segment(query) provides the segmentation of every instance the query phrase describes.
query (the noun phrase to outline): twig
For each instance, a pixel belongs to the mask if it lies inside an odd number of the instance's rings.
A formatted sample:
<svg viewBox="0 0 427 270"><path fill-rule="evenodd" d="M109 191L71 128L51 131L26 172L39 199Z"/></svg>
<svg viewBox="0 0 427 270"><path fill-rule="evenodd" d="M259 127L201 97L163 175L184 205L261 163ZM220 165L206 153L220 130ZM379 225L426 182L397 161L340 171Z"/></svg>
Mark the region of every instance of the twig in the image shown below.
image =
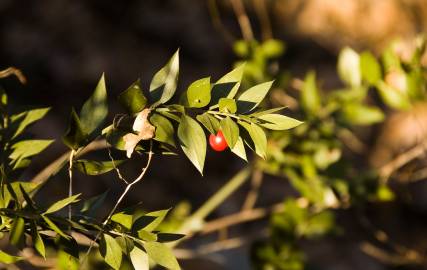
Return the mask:
<svg viewBox="0 0 427 270"><path fill-rule="evenodd" d="M233 9L238 21L243 37L246 41L250 41L254 39L254 37L249 18L248 17L246 13L245 8L242 1L240 0L230 0Z"/></svg>
<svg viewBox="0 0 427 270"><path fill-rule="evenodd" d="M398 265L417 264L421 265L425 263L425 259L418 254L410 253L402 255L392 254L384 250L377 247L372 244L367 242L363 242L360 246L361 250L367 254L386 264Z"/></svg>
<svg viewBox="0 0 427 270"><path fill-rule="evenodd" d="M208 9L212 23L213 27L219 32L222 34L226 42L230 44L231 47L236 39L227 29L222 22L219 12L219 9L216 0L208 0L207 2Z"/></svg>
<svg viewBox="0 0 427 270"><path fill-rule="evenodd" d="M73 171L72 173L73 167L73 162L75 154L76 153L75 150L71 150L69 158L69 166L68 170L69 176L69 188L68 197L71 197L73 194ZM69 204L68 209L68 219L71 220L72 214L72 208L71 204Z"/></svg>
<svg viewBox="0 0 427 270"><path fill-rule="evenodd" d="M32 183L41 184L45 183L49 177L55 174L63 167L67 164L71 151L68 151L55 160L41 171L34 177L33 177L31 181ZM106 140L98 140L91 143L81 150L75 152L75 159L89 152L106 148Z"/></svg>
<svg viewBox="0 0 427 270"><path fill-rule="evenodd" d="M254 8L261 26L261 31L262 39L265 40L271 39L273 35L272 32L271 22L270 21L267 6L265 0L253 0L252 3L253 1Z"/></svg>
<svg viewBox="0 0 427 270"><path fill-rule="evenodd" d="M112 154L110 148L107 147L108 152L109 156L110 159L113 165L113 167L117 174L118 178L124 182L124 183L128 185L129 183L122 175L120 171L116 165L115 162L114 157L113 159Z"/></svg>
<svg viewBox="0 0 427 270"><path fill-rule="evenodd" d="M380 168L379 171L380 180L382 183L386 183L391 175L396 171L411 161L419 157L424 155L427 147L427 141L425 141L405 152L397 156L397 157Z"/></svg>
<svg viewBox="0 0 427 270"><path fill-rule="evenodd" d="M17 77L21 84L26 84L27 80L26 78L20 70L14 67L10 67L8 68L0 71L0 78L4 78L8 77L12 75L14 75Z"/></svg>
<svg viewBox="0 0 427 270"><path fill-rule="evenodd" d="M257 168L255 169L254 169L252 173L251 184L251 188L247 195L242 207L242 210L248 210L253 208L255 204L258 197L259 189L263 180L263 172L261 169Z"/></svg>
<svg viewBox="0 0 427 270"><path fill-rule="evenodd" d="M143 179L144 176L151 163L152 158L153 154L152 150L153 144L152 140L150 140L150 148L148 153L148 157L146 165L142 170L142 171L139 176L132 181L133 182L128 183L125 189L106 218L102 224L102 228L101 229L97 234L95 238L89 247L85 255L82 260L83 264L90 253L94 243L98 240L104 230L105 227L108 223L120 204L132 187L132 186L136 184Z"/></svg>
<svg viewBox="0 0 427 270"><path fill-rule="evenodd" d="M367 147L353 132L348 129L344 128L343 128L338 131L338 138L341 139L348 148L355 153L360 154L366 153Z"/></svg>

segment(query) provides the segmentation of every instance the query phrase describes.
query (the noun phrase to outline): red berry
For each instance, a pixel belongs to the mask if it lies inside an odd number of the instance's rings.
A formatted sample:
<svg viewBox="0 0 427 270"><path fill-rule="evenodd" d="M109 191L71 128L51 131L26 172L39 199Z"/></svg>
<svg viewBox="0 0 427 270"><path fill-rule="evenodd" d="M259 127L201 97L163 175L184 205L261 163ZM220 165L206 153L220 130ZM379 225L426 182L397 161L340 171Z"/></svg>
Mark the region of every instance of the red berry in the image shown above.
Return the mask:
<svg viewBox="0 0 427 270"><path fill-rule="evenodd" d="M219 152L222 151L224 151L228 146L223 134L222 131L218 131L217 135L216 136L212 134L210 135L209 139L209 143L212 149Z"/></svg>

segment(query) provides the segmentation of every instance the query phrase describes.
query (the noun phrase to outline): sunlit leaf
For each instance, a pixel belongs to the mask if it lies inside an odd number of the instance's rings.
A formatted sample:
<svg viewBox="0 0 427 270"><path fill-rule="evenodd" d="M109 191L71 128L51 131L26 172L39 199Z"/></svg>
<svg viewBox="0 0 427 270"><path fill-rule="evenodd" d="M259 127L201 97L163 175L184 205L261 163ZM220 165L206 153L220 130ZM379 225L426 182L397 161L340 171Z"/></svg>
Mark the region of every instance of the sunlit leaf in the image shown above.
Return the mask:
<svg viewBox="0 0 427 270"><path fill-rule="evenodd" d="M43 241L38 231L37 230L37 226L34 222L31 227L32 240L35 248L40 255L44 258L46 257L45 246Z"/></svg>
<svg viewBox="0 0 427 270"><path fill-rule="evenodd" d="M237 67L230 72L225 75L221 78L213 85L211 93L212 96L211 101L211 105L216 105L220 98L234 98L239 88L240 84L243 74L245 63Z"/></svg>
<svg viewBox="0 0 427 270"><path fill-rule="evenodd" d="M40 109L35 109L27 111L11 117L12 125L15 122L19 123L18 124L17 128L13 136L12 135L12 139L16 137L22 133L26 127L39 120L45 116L51 108L38 108Z"/></svg>
<svg viewBox="0 0 427 270"><path fill-rule="evenodd" d="M162 104L166 102L172 98L175 92L177 85L179 70L179 49L171 58L167 64L160 70L155 74L151 82L150 87L150 92L153 103L153 105L157 105Z"/></svg>
<svg viewBox="0 0 427 270"><path fill-rule="evenodd" d="M81 110L80 114L80 118L81 124L83 128L86 132L90 134L94 131L100 128L106 118L108 114L107 94L106 90L105 79L104 74L102 74L97 86L91 97L85 102Z"/></svg>
<svg viewBox="0 0 427 270"><path fill-rule="evenodd" d="M219 111L233 114L236 113L237 109L237 105L235 100L230 98L221 98L219 101L218 105L219 107Z"/></svg>
<svg viewBox="0 0 427 270"><path fill-rule="evenodd" d="M362 79L373 85L375 84L380 80L382 75L381 71L381 67L373 54L369 52L363 52L360 56L360 66Z"/></svg>
<svg viewBox="0 0 427 270"><path fill-rule="evenodd" d="M147 254L142 250L137 247L134 247L130 253L130 258L134 269L143 270L149 270L149 259Z"/></svg>
<svg viewBox="0 0 427 270"><path fill-rule="evenodd" d="M24 239L25 235L24 234L25 226L25 222L24 218L20 217L16 217L13 222L12 225L12 227L10 233L9 242L13 245L19 247L21 247L24 243Z"/></svg>
<svg viewBox="0 0 427 270"><path fill-rule="evenodd" d="M123 160L114 160L114 164L112 161L98 161L81 159L74 162L73 167L77 169L81 172L88 175L100 175L108 172L114 169L114 167L117 167L125 161Z"/></svg>
<svg viewBox="0 0 427 270"><path fill-rule="evenodd" d="M211 99L211 93L210 78L208 77L209 78L204 78L196 81L191 84L188 88L186 93L187 101L190 107L200 108L204 107L208 105Z"/></svg>
<svg viewBox="0 0 427 270"><path fill-rule="evenodd" d="M107 234L104 234L101 240L100 247L100 252L106 263L114 269L116 270L120 269L120 268L122 261L122 251L120 246L113 237Z"/></svg>
<svg viewBox="0 0 427 270"><path fill-rule="evenodd" d="M242 121L243 122L239 122L239 123L248 133L252 141L256 154L265 159L266 156L267 140L265 133L262 128L257 125L253 123L250 124ZM247 141L245 142L250 146L251 146L251 142Z"/></svg>
<svg viewBox="0 0 427 270"><path fill-rule="evenodd" d="M169 247L161 243L155 242L145 242L143 245L150 259L151 259L158 264L168 269L174 270L178 270L181 268L180 267L175 257Z"/></svg>
<svg viewBox="0 0 427 270"><path fill-rule="evenodd" d="M5 252L0 250L0 262L6 264L12 264L19 261L23 259L22 257L10 255L6 253Z"/></svg>
<svg viewBox="0 0 427 270"><path fill-rule="evenodd" d="M157 113L153 113L150 117L149 120L151 124L155 126L155 133L154 140L155 140L166 143L172 146L175 146L174 132L174 128L171 122L165 117Z"/></svg>
<svg viewBox="0 0 427 270"><path fill-rule="evenodd" d="M304 122L282 115L278 114L266 114L258 117L259 121L260 119L262 121L258 124L264 127L273 130L285 130L293 128L298 126Z"/></svg>
<svg viewBox="0 0 427 270"><path fill-rule="evenodd" d="M238 156L244 160L247 161L246 151L244 145L242 137L239 136L236 142L236 143L232 149L231 147L231 151Z"/></svg>
<svg viewBox="0 0 427 270"><path fill-rule="evenodd" d="M348 47L345 47L340 53L338 59L338 73L342 81L346 83L351 86L359 86L361 82L360 60L359 55L355 51Z"/></svg>
<svg viewBox="0 0 427 270"><path fill-rule="evenodd" d="M51 219L44 215L40 215L49 227L50 228L58 234L63 237L67 239L70 239L71 237L64 233Z"/></svg>
<svg viewBox="0 0 427 270"><path fill-rule="evenodd" d="M54 140L22 140L12 145L13 152L11 153L9 157L14 160L18 163L22 160L24 159L38 154L47 148L53 141Z"/></svg>
<svg viewBox="0 0 427 270"><path fill-rule="evenodd" d="M239 137L239 130L238 126L231 118L227 116L228 117L223 118L220 123L220 128L224 136L228 146L232 149L234 147Z"/></svg>
<svg viewBox="0 0 427 270"><path fill-rule="evenodd" d="M217 119L213 116L207 113L202 113L204 114L197 115L196 117L199 122L202 123L205 128L212 134L216 135L220 127L219 120Z"/></svg>
<svg viewBox="0 0 427 270"><path fill-rule="evenodd" d="M315 72L311 71L306 75L303 86L301 92L301 105L304 110L305 111L310 115L315 115L319 110L321 105L321 101L319 91L316 84L316 76Z"/></svg>
<svg viewBox="0 0 427 270"><path fill-rule="evenodd" d="M48 214L56 212L60 210L66 206L79 200L78 197L82 194L77 194L72 196L71 196L56 202L49 207L44 213L44 214Z"/></svg>
<svg viewBox="0 0 427 270"><path fill-rule="evenodd" d="M199 124L193 119L186 115L181 116L181 121L178 128L178 136L180 143L181 147L186 155L193 164L199 171L202 175L205 160L207 144L205 134L203 130Z"/></svg>
<svg viewBox="0 0 427 270"><path fill-rule="evenodd" d="M250 88L241 94L237 99L237 107L239 112L241 113L245 113L251 111L259 105L265 97L271 88L272 85L274 81L269 81L271 82L267 82L256 85Z"/></svg>

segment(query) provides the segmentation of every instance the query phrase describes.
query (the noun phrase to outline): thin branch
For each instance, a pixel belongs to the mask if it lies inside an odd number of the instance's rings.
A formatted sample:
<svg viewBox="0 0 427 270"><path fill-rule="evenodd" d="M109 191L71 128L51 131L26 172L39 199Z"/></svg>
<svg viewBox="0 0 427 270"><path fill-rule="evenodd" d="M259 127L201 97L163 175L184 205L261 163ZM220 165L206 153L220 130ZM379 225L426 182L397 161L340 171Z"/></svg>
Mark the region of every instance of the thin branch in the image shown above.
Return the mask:
<svg viewBox="0 0 427 270"><path fill-rule="evenodd" d="M4 78L8 77L12 75L15 75L21 83L22 84L26 84L27 80L26 78L20 70L14 67L10 67L8 68L0 71L0 78Z"/></svg>
<svg viewBox="0 0 427 270"><path fill-rule="evenodd" d="M231 47L236 39L227 29L222 22L219 12L219 9L216 0L208 0L207 2L208 9L212 23L213 26L217 31L221 33L227 43L228 43Z"/></svg>
<svg viewBox="0 0 427 270"><path fill-rule="evenodd" d="M240 0L230 0L233 9L238 21L243 37L246 41L250 41L254 39L254 37L249 18L247 16L243 2Z"/></svg>
<svg viewBox="0 0 427 270"><path fill-rule="evenodd" d="M68 197L71 197L73 194L73 171L72 173L73 167L73 163L75 155L75 150L71 150L69 158L69 166L68 170L69 176L69 188ZM72 206L73 205L69 204L68 209L68 219L71 220L72 214Z"/></svg>
<svg viewBox="0 0 427 270"><path fill-rule="evenodd" d="M415 159L424 155L425 155L426 150L427 146L427 141L425 141L405 152L397 156L397 157L380 168L379 171L380 180L382 183L386 183L392 174L399 169L411 161Z"/></svg>
<svg viewBox="0 0 427 270"><path fill-rule="evenodd" d="M110 148L107 147L108 152L109 156L110 159L113 165L113 167L117 174L118 178L124 182L124 183L128 185L129 183L123 176L120 171L118 167L116 166L114 158L113 159L112 154Z"/></svg>
<svg viewBox="0 0 427 270"><path fill-rule="evenodd" d="M271 24L268 12L267 5L265 0L253 0L253 5L259 21L261 26L261 31L262 39L265 40L271 39L273 36Z"/></svg>
<svg viewBox="0 0 427 270"><path fill-rule="evenodd" d="M348 129L344 128L343 128L338 131L338 138L343 141L346 146L352 151L355 153L359 154L363 154L367 151L367 147L353 132Z"/></svg>
<svg viewBox="0 0 427 270"><path fill-rule="evenodd" d="M242 210L248 210L253 208L255 204L258 197L259 189L263 180L263 172L261 169L257 168L252 172L251 184L251 188L247 195L242 207Z"/></svg>

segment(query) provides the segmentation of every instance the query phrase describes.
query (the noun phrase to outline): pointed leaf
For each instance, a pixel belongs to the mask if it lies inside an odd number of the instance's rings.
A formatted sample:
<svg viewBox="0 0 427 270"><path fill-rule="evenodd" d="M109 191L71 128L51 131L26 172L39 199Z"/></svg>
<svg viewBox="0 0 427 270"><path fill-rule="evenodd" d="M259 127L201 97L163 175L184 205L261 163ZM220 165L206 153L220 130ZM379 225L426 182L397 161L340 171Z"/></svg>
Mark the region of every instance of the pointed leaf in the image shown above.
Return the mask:
<svg viewBox="0 0 427 270"><path fill-rule="evenodd" d="M114 169L115 165L117 167L125 161L123 160L115 160L114 163L111 161L98 161L81 159L74 162L73 166L81 172L87 175L100 175L108 172Z"/></svg>
<svg viewBox="0 0 427 270"><path fill-rule="evenodd" d="M220 123L220 128L224 136L228 146L232 149L234 147L238 139L239 135L239 130L238 126L231 118L227 116L228 117L223 118Z"/></svg>
<svg viewBox="0 0 427 270"><path fill-rule="evenodd" d="M48 147L53 141L54 140L24 140L18 142L13 145L12 146L13 151L9 157L14 160L21 160L38 154Z"/></svg>
<svg viewBox="0 0 427 270"><path fill-rule="evenodd" d="M128 89L124 91L118 96L118 100L123 107L131 114L135 114L143 110L145 107L147 103L147 99L144 95L141 88L141 83L139 79L136 82L131 85Z"/></svg>
<svg viewBox="0 0 427 270"><path fill-rule="evenodd" d="M150 87L150 93L153 101L153 105L157 105L162 104L166 102L172 98L175 92L177 85L179 70L179 49L171 58L167 64L160 70L155 74L151 82Z"/></svg>
<svg viewBox="0 0 427 270"><path fill-rule="evenodd" d="M257 125L253 123L250 124L245 122L239 122L240 125L244 127L247 132L248 132L254 146L256 154L265 159L266 156L267 140L265 133L262 128ZM246 144L247 142L250 146L250 142L246 141Z"/></svg>
<svg viewBox="0 0 427 270"><path fill-rule="evenodd" d="M237 103L238 111L241 113L245 113L251 111L259 105L265 97L270 89L274 81L269 81L271 82L267 82L260 84L254 86L242 93L237 99Z"/></svg>
<svg viewBox="0 0 427 270"><path fill-rule="evenodd" d="M173 270L178 270L181 268L180 267L175 257L169 247L168 247L164 244L156 242L145 242L143 245L150 259L151 259L158 264L168 269Z"/></svg>
<svg viewBox="0 0 427 270"><path fill-rule="evenodd" d="M187 101L190 107L200 108L204 107L208 105L211 99L211 93L210 78L208 77L209 78L204 78L196 81L191 84L188 88L186 93Z"/></svg>
<svg viewBox="0 0 427 270"><path fill-rule="evenodd" d="M44 258L46 258L45 250L45 246L43 241L38 231L37 230L37 225L33 221L31 228L32 240L35 248L40 255Z"/></svg>
<svg viewBox="0 0 427 270"><path fill-rule="evenodd" d="M237 109L237 105L235 100L230 98L221 98L219 101L218 105L219 107L219 111L233 114L236 113Z"/></svg>
<svg viewBox="0 0 427 270"><path fill-rule="evenodd" d="M47 108L42 108L30 110L19 114L20 115L13 116L12 115L11 120L13 124L15 121L19 123L15 132L12 138L12 139L16 137L22 133L26 127L42 118L47 114L50 109L49 107Z"/></svg>
<svg viewBox="0 0 427 270"><path fill-rule="evenodd" d="M212 94L211 103L212 105L216 105L220 98L234 98L239 88L243 73L245 65L246 64L242 64L234 69L230 72L225 75L216 82L212 88L211 96Z"/></svg>
<svg viewBox="0 0 427 270"><path fill-rule="evenodd" d="M0 250L0 262L6 264L14 264L14 263L19 261L23 259L22 257L17 256L13 256L8 254L3 251Z"/></svg>
<svg viewBox="0 0 427 270"><path fill-rule="evenodd" d="M298 126L304 122L282 115L278 114L267 114L265 115L259 116L258 119L262 121L258 124L261 125L261 126L272 130L287 130Z"/></svg>
<svg viewBox="0 0 427 270"><path fill-rule="evenodd" d="M207 113L202 113L204 114L198 115L196 117L199 122L202 123L205 128L212 134L216 135L220 127L220 124L218 119L217 119L213 116Z"/></svg>
<svg viewBox="0 0 427 270"><path fill-rule="evenodd" d="M76 150L80 147L84 145L86 142L88 134L87 134L82 125L79 118L76 113L74 109L72 109L69 122L67 131L66 132L62 138L63 142L70 148Z"/></svg>
<svg viewBox="0 0 427 270"><path fill-rule="evenodd" d="M107 93L106 91L105 78L103 73L100 79L96 88L91 97L86 101L81 110L80 115L81 123L84 130L90 134L94 131L100 128L106 118L108 114Z"/></svg>
<svg viewBox="0 0 427 270"><path fill-rule="evenodd" d="M91 213L97 210L103 204L108 193L108 190L103 193L97 196L91 198L85 201L80 211L83 213Z"/></svg>
<svg viewBox="0 0 427 270"><path fill-rule="evenodd" d="M78 197L82 194L77 194L75 195L74 195L56 202L49 207L44 213L45 214L49 214L60 210L66 206L70 204L78 201Z"/></svg>
<svg viewBox="0 0 427 270"><path fill-rule="evenodd" d="M25 226L25 222L24 218L20 217L16 217L13 222L9 238L9 242L13 245L19 247L21 247L24 243L24 239L25 235L24 234Z"/></svg>
<svg viewBox="0 0 427 270"><path fill-rule="evenodd" d="M100 252L106 263L114 269L116 270L120 269L121 264L122 260L122 251L120 246L113 237L107 234L104 234L100 244Z"/></svg>
<svg viewBox="0 0 427 270"><path fill-rule="evenodd" d="M205 160L207 144L205 134L203 130L199 124L193 119L186 115L181 116L181 121L178 128L178 136L180 143L181 147L183 151L193 164L197 168L202 175Z"/></svg>
<svg viewBox="0 0 427 270"><path fill-rule="evenodd" d="M132 226L133 218L133 216L129 214L127 214L123 212L121 212L114 214L111 218L111 220L121 225L127 229L130 230Z"/></svg>
<svg viewBox="0 0 427 270"><path fill-rule="evenodd" d="M45 215L41 215L41 216L46 223L49 227L50 228L58 234L64 238L68 239L72 238L66 234L51 220L46 216Z"/></svg>
<svg viewBox="0 0 427 270"><path fill-rule="evenodd" d="M381 67L378 62L374 55L371 53L367 51L368 52L363 52L360 56L360 67L362 79L363 79L372 85L374 85L380 80L382 76Z"/></svg>
<svg viewBox="0 0 427 270"><path fill-rule="evenodd" d="M359 55L355 51L348 47L345 47L340 53L338 59L338 73L342 81L346 83L351 86L359 86L361 82L360 61Z"/></svg>
<svg viewBox="0 0 427 270"><path fill-rule="evenodd" d="M130 258L134 269L141 270L149 270L149 259L147 254L142 250L135 246L130 253Z"/></svg>
<svg viewBox="0 0 427 270"><path fill-rule="evenodd" d="M166 210L161 210L147 213L145 216L154 217L156 218L153 221L143 228L145 231L150 232L154 231L161 223L163 221L170 209L164 209Z"/></svg>
<svg viewBox="0 0 427 270"><path fill-rule="evenodd" d="M310 115L315 115L319 110L321 105L321 101L319 91L316 84L316 76L315 72L311 71L306 75L302 89L301 96L301 105L304 110Z"/></svg>
<svg viewBox="0 0 427 270"><path fill-rule="evenodd" d="M174 132L174 128L171 122L165 117L157 113L153 113L150 117L149 120L152 125L155 126L155 135L154 140L155 140L166 143L170 145L175 147Z"/></svg>
<svg viewBox="0 0 427 270"><path fill-rule="evenodd" d="M244 160L247 161L246 151L244 145L243 140L241 136L239 136L237 141L233 148L231 148L231 151L238 156Z"/></svg>

